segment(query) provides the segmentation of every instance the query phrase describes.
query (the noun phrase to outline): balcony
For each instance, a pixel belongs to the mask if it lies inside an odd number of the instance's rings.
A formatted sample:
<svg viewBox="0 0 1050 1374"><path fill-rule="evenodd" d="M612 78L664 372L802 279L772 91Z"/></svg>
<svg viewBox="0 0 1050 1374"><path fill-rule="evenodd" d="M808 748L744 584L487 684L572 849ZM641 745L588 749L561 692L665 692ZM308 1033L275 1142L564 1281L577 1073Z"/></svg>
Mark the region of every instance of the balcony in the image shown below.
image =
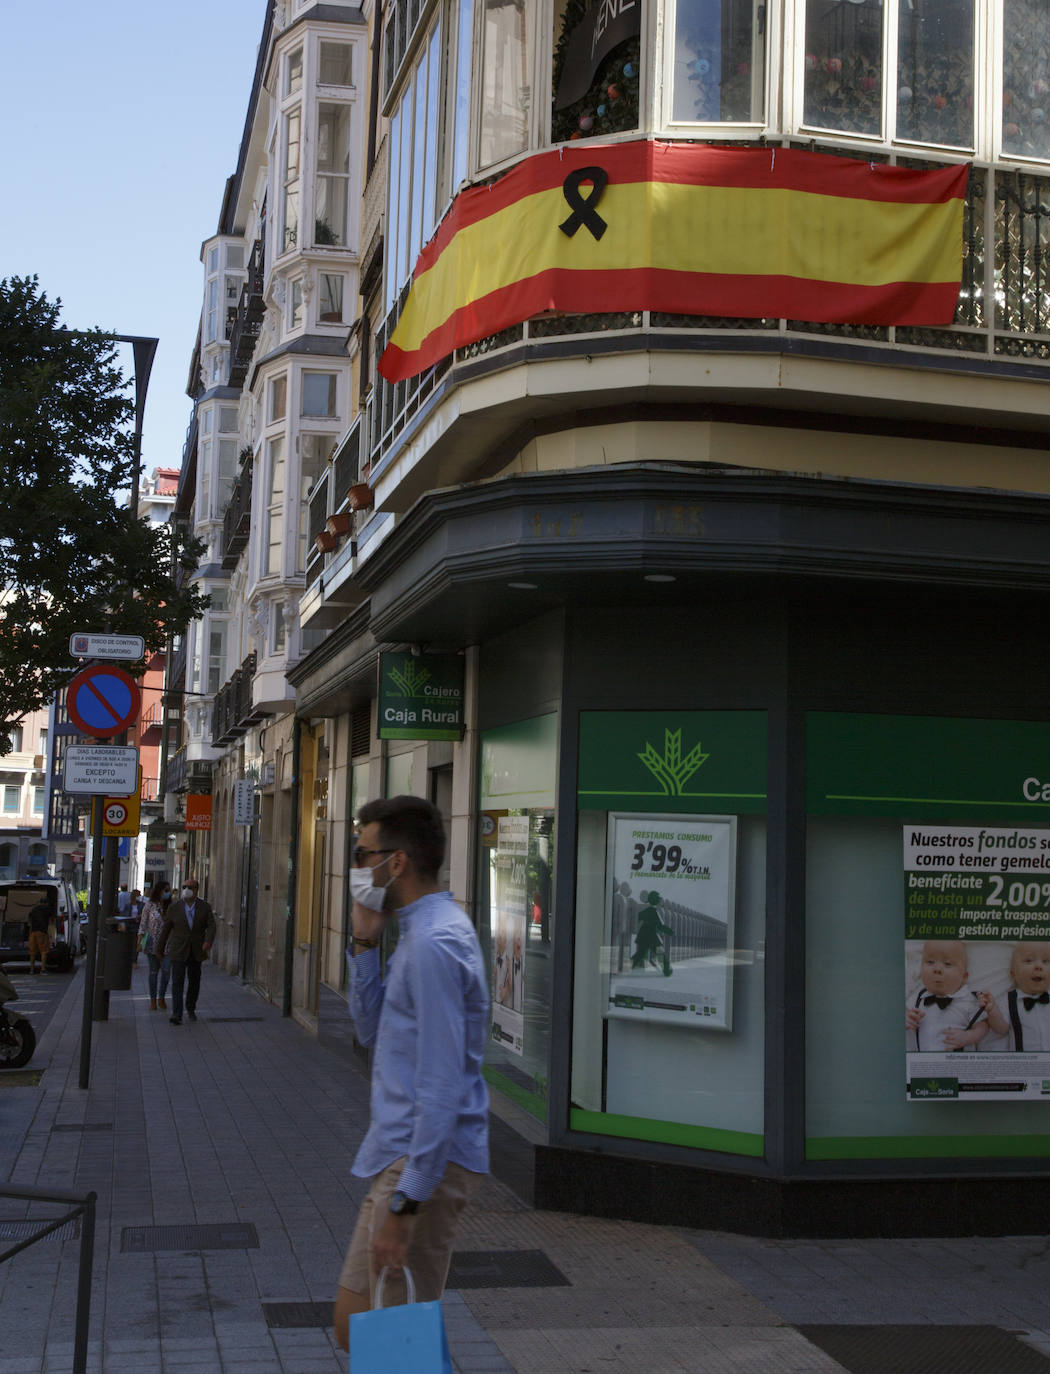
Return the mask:
<svg viewBox="0 0 1050 1374"><path fill-rule="evenodd" d="M230 743L246 732L249 728L263 719L266 713L253 708L252 686L256 671L256 655L251 653L216 695L213 710L213 729L212 744L216 747Z"/></svg>
<svg viewBox="0 0 1050 1374"><path fill-rule="evenodd" d="M237 387L243 386L258 337L265 312L264 292L264 242L260 239L254 243L248 265L247 278L242 287L235 315L229 331L230 343L230 360L229 385Z"/></svg>
<svg viewBox="0 0 1050 1374"><path fill-rule="evenodd" d="M252 461L250 455L246 457L232 492L229 504L224 514L223 525L222 565L224 569L234 569L249 539L252 490Z"/></svg>
<svg viewBox="0 0 1050 1374"><path fill-rule="evenodd" d="M159 781L158 799L168 793L207 793L211 792L213 763L210 761L198 759L189 760L187 748L183 746L168 758L166 767ZM154 800L145 796L146 783L153 780L143 779L143 800Z"/></svg>

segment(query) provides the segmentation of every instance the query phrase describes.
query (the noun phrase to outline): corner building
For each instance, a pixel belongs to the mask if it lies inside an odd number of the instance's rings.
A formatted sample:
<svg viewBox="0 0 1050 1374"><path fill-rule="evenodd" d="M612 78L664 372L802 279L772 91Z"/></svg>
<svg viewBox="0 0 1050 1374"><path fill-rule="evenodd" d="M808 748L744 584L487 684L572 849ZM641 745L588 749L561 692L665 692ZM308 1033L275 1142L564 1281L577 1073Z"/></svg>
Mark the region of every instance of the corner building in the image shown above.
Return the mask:
<svg viewBox="0 0 1050 1374"><path fill-rule="evenodd" d="M352 811L368 797L411 791L433 797L450 822L449 886L475 919L492 971L495 1010L488 1073L497 1110L530 1142L537 1202L551 1207L777 1234L963 1234L1031 1231L1048 1171L1047 1098L1034 1080L1010 1098L1012 1056L984 1055L999 1086L989 1097L963 1089L946 1050L925 1099L909 1075L904 1011L922 939L955 927L909 918L907 846L913 833L1037 832L1048 824L1047 606L1050 161L1050 21L1036 0L949 0L932 12L907 4L656 0L394 3L361 5L358 235L347 267L331 457L299 480L304 567L284 566L276 604L257 568L234 572L257 615L279 603L294 643L267 669L253 628L252 708L298 743L287 813L297 834L290 901L297 1015L314 1015L318 982L342 986ZM540 310L445 351L417 373L388 381L377 366L406 309L416 258L461 196L559 148L601 164L611 147L636 141L807 152L922 172L967 163L960 284L952 322L863 324L624 307L613 292L590 310ZM407 650L462 658L465 726L458 740L380 739L379 657ZM287 84L295 21L310 27L335 6L278 7L266 82ZM279 101L271 120L269 244L295 179ZM263 389L277 341L253 354L258 459L270 441ZM269 498L253 503L248 548L267 549ZM523 263L536 247L524 212L517 229ZM790 241L797 200L772 234ZM733 269L760 282L766 259ZM742 211L738 238L747 253L753 226Z"/></svg>

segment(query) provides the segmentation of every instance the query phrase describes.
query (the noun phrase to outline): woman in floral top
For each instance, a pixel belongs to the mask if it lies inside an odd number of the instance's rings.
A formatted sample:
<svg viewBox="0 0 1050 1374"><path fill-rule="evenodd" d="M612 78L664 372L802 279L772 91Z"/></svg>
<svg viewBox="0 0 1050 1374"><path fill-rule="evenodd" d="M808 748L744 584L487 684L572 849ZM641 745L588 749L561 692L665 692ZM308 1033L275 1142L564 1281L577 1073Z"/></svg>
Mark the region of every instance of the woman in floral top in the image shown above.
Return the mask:
<svg viewBox="0 0 1050 1374"><path fill-rule="evenodd" d="M149 969L150 1010L166 1009L165 997L171 973L170 960L166 957L162 960L158 958L155 952L164 921L164 913L171 899L170 884L163 880L155 883L143 908L140 923L140 934L141 946L147 957Z"/></svg>

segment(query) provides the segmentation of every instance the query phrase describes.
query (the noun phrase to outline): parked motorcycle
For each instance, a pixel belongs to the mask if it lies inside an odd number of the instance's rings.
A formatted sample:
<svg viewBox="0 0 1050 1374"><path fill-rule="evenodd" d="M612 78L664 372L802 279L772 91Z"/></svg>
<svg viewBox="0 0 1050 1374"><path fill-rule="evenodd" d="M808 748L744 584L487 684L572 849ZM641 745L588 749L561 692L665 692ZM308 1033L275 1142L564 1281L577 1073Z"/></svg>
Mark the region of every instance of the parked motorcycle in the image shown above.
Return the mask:
<svg viewBox="0 0 1050 1374"><path fill-rule="evenodd" d="M36 1048L36 1035L29 1021L25 1018L9 1014L5 1003L18 999L19 995L10 977L0 967L0 1068L20 1068L28 1062Z"/></svg>

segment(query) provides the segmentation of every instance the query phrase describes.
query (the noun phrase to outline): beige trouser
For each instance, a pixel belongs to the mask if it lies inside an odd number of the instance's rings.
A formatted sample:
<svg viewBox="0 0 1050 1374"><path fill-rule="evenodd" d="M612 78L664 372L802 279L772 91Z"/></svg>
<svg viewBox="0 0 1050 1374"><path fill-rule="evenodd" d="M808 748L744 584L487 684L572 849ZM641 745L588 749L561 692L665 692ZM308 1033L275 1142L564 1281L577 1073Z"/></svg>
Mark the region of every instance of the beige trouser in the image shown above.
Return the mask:
<svg viewBox="0 0 1050 1374"><path fill-rule="evenodd" d="M441 1181L430 1198L419 1207L407 1260L415 1284L417 1301L430 1301L441 1298L449 1268L456 1226L461 1214L480 1186L482 1176L450 1162ZM339 1279L339 1287L360 1294L368 1293L373 1304L377 1277L372 1258L375 1239L388 1214L389 1198L396 1190L406 1160L403 1156L373 1178L371 1188L361 1208ZM384 1287L383 1306L398 1305L407 1301L403 1277L389 1277Z"/></svg>

